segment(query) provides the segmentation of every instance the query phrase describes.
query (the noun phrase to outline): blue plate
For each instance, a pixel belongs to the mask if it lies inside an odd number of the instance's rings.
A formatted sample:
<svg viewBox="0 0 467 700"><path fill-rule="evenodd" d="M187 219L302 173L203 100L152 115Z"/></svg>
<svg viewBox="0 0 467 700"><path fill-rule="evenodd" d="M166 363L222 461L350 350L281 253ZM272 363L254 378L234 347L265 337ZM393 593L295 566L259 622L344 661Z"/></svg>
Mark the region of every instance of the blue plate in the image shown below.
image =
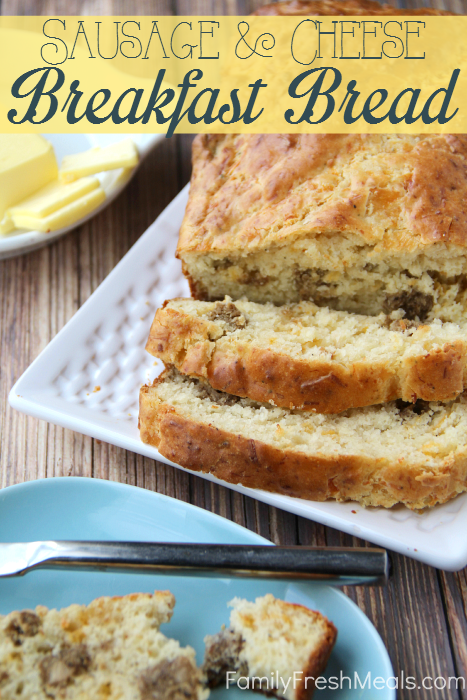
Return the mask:
<svg viewBox="0 0 467 700"><path fill-rule="evenodd" d="M345 676L350 678L351 690L347 679L340 690L318 690L314 697L323 700L333 697L342 700L395 700L393 672L387 652L377 631L359 608L340 591L324 585L237 579L182 577L149 574L76 572L36 570L20 578L0 579L0 613L5 614L15 609L32 608L39 604L59 608L75 603L87 604L97 596L167 589L173 591L177 601L172 622L162 628L164 632L195 648L198 662L203 661L203 636L217 632L223 623L228 624L229 612L226 603L236 596L253 599L268 592L287 601L301 603L326 615L338 628L338 639L325 674L327 678ZM127 485L93 479L68 477L40 480L10 487L0 491L0 542L58 539L159 541L264 544L266 540L226 519L186 503L155 493ZM259 697L231 686L228 696L230 700ZM227 691L221 687L210 695L215 700L227 697ZM378 676L386 681L384 689L376 689L372 683Z"/></svg>

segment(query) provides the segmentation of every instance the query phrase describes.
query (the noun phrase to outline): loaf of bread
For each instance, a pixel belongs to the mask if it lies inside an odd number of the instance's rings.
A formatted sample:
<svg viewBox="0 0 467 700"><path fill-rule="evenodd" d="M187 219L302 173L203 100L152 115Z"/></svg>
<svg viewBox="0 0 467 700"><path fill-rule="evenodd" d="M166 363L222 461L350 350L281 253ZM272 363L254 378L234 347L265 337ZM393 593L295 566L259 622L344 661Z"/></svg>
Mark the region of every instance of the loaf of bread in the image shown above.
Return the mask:
<svg viewBox="0 0 467 700"><path fill-rule="evenodd" d="M282 304L311 299L319 305L370 315L402 309L407 319L423 321L435 319L463 323L467 306L466 210L467 184L467 135L298 134L294 135L199 135L193 143L193 170L190 193L177 251L195 299L220 300L227 294L235 300L245 296L252 301ZM403 9L367 0L295 0L261 6L254 15L448 15L453 13L430 8Z"/></svg>
<svg viewBox="0 0 467 700"><path fill-rule="evenodd" d="M401 15L452 15L453 13L434 8L420 7L409 9L404 9L386 4L381 4L372 0L293 0L260 6L252 15L287 16L306 16L339 15L343 16L362 15L374 16Z"/></svg>
<svg viewBox="0 0 467 700"><path fill-rule="evenodd" d="M323 673L336 640L337 632L333 624L324 616L303 606L284 602L268 594L251 602L236 598L229 604L233 608L230 618L230 626L205 639L206 649L203 669L211 687L233 685L239 680L239 686L289 700L309 700L313 694L316 679Z"/></svg>
<svg viewBox="0 0 467 700"><path fill-rule="evenodd" d="M140 393L140 434L143 442L153 445L168 459L191 470L209 473L224 481L310 500L355 500L366 506L391 506L401 502L414 510L442 503L467 490L467 396L463 394L451 403L423 402L408 404L398 401L370 407L351 409L337 415L327 415L284 409L219 392L202 381L186 377L171 369L157 379L152 386L142 386Z"/></svg>
<svg viewBox="0 0 467 700"><path fill-rule="evenodd" d="M189 647L182 648L177 641L165 637L159 630L160 625L170 620L175 601L171 593L166 591L149 594L136 594L113 598L105 597L97 599L87 606L75 604L61 610L50 610L40 605L34 610L23 610L0 617L0 696L2 700L46 700L51 698L81 700L123 700L171 700L182 697L187 700L204 700L210 692L203 688L201 671L196 667L194 650Z"/></svg>
<svg viewBox="0 0 467 700"><path fill-rule="evenodd" d="M467 489L467 394L464 390L467 313L467 135L444 134L246 134L204 135L194 139L191 187L177 249L195 301L173 300L157 313L146 349L172 368L150 387L143 387L140 394L140 427L142 440L158 447L162 454L182 466L211 473L226 481L312 500L356 500L362 504L388 507L401 502L415 510L446 501ZM452 14L425 8L403 10L367 0L292 0L258 8L256 15L343 15Z"/></svg>
<svg viewBox="0 0 467 700"><path fill-rule="evenodd" d="M156 313L146 348L148 352L187 375L206 379L214 389L278 406L322 413L338 413L348 408L377 404L400 398L413 404L417 399L444 401L453 399L463 391L465 374L467 385L467 336L456 325L437 321L424 325L399 319L400 312L395 312L392 319L384 314L375 317L352 314L321 308L309 301L279 307L240 300L233 303L228 296L223 302L205 302L183 299L168 300Z"/></svg>
<svg viewBox="0 0 467 700"><path fill-rule="evenodd" d="M178 252L195 298L205 300L247 297L250 301L282 304L311 299L319 305L362 314L376 315L401 309L406 319L424 322L436 319L465 325L467 306L467 135L403 135L357 134L249 135L197 135L193 145L193 171L188 204L179 239Z"/></svg>

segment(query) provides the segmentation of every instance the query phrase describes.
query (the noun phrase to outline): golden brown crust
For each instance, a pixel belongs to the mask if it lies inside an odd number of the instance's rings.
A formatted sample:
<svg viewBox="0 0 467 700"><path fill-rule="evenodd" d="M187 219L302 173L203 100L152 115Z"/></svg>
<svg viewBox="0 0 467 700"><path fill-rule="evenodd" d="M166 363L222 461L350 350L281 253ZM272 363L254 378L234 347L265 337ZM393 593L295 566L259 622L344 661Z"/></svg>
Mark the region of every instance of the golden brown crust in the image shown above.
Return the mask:
<svg viewBox="0 0 467 700"><path fill-rule="evenodd" d="M197 135L193 145L193 171L189 200L180 233L177 255L183 259L189 254L238 254L242 252L258 252L274 246L283 246L294 240L342 233L354 236L364 245L378 246L389 254L422 253L435 244L452 244L454 252L467 245L467 135L405 135L390 137L380 134L320 134L242 135ZM360 157L365 153L379 165L372 168ZM202 288L194 289L197 299L206 296Z"/></svg>
<svg viewBox="0 0 467 700"><path fill-rule="evenodd" d="M286 16L302 16L339 15L343 16L360 15L383 15L450 15L455 14L450 12L433 8L420 7L409 9L403 9L368 0L292 0L288 2L279 2L262 6L252 13L253 15Z"/></svg>
<svg viewBox="0 0 467 700"><path fill-rule="evenodd" d="M319 623L325 627L320 643L310 655L305 665L301 670L302 675L300 680L294 689L294 700L311 700L315 689L315 682L324 672L337 638L337 630L333 623L319 612L298 604L275 600L275 606L279 606L278 625L282 617L286 619L293 615L297 612L310 618L314 625L319 617ZM283 695L277 690L260 690L263 694L283 699ZM240 618L247 627L249 615L240 613ZM271 620L274 621L274 611L271 609ZM234 629L241 634L241 626L239 631L235 625Z"/></svg>
<svg viewBox="0 0 467 700"><path fill-rule="evenodd" d="M302 680L295 692L295 700L310 700L313 695L315 688L315 680L323 674L337 638L337 630L332 622L325 618L327 628L325 638L318 649L310 655L307 665L303 670L303 675ZM306 678L314 678L313 682L306 682Z"/></svg>
<svg viewBox="0 0 467 700"><path fill-rule="evenodd" d="M142 386L140 393L139 427L142 441L157 447L162 455L177 464L190 470L208 473L226 482L314 501L333 499L340 501L352 500L367 506L391 507L400 502L412 509L420 509L448 501L467 489L467 457L464 450L446 458L436 471L431 471L422 465L409 464L404 460L374 459L362 456L310 456L294 450L279 449L255 439L249 439L185 417L178 413L174 406L164 402L153 403L148 395L150 387Z"/></svg>
<svg viewBox="0 0 467 700"><path fill-rule="evenodd" d="M466 346L460 340L429 353L412 358L398 367L390 367L383 361L378 363L361 361L345 364L341 361L296 358L280 351L259 347L251 343L231 338L228 344L219 342L223 336L218 326L204 317L195 317L178 309L169 308L166 303L156 313L150 332L146 350L167 364L175 366L182 374L207 380L214 389L261 402L273 402L275 406L327 413L338 413L347 409L379 404L399 398L413 402L418 399L443 401L452 400L463 391L463 376L467 358Z"/></svg>
<svg viewBox="0 0 467 700"><path fill-rule="evenodd" d="M396 377L390 375L383 365L373 366L362 363L353 363L350 368L333 361L319 361L307 362L292 358L283 353L247 345L236 344L235 354L214 351L207 367L207 378L212 387L218 390L262 402L271 402L280 407L300 409L322 413L338 413L350 407L359 407L391 400L398 397Z"/></svg>
<svg viewBox="0 0 467 700"><path fill-rule="evenodd" d="M171 361L174 365L180 357L184 357L186 349L189 345L208 339L210 330L216 332L216 325L201 318L192 318L188 319L187 315L169 307L170 300L166 300L161 308L157 311L151 327L145 350L155 357L168 357L167 353L170 353Z"/></svg>
<svg viewBox="0 0 467 700"><path fill-rule="evenodd" d="M452 399L463 391L463 379L465 368L465 347L463 342L458 341L451 344L447 344L442 348L434 350L422 357L415 358L407 368L407 373L404 379L404 399L407 400L420 398L427 401L439 400L444 401Z"/></svg>

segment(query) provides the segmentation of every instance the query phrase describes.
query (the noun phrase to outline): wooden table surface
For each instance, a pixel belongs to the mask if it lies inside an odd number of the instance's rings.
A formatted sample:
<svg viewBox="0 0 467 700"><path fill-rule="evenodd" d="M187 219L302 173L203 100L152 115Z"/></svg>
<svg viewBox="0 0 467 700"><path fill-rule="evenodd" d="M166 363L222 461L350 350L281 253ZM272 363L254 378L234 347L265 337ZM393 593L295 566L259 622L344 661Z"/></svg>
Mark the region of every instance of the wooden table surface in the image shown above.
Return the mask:
<svg viewBox="0 0 467 700"><path fill-rule="evenodd" d="M135 485L175 497L220 514L278 543L295 544L363 546L363 541L276 509L168 466L90 438L20 414L9 407L7 397L10 388L34 359L86 300L138 238L189 180L191 136L177 136L163 142L144 163L130 185L105 211L85 225L48 246L30 254L0 262L0 483L2 487L25 481L54 476L87 476L113 480ZM345 591L367 615L379 631L389 652L397 676L402 673L421 679L426 676L467 676L467 583L465 571L455 574L441 572L399 555L394 555L394 576L386 589L350 589ZM261 4L260 0L33 0L0 0L0 12L7 15L23 14L78 15L248 14ZM399 690L399 699L467 698L467 690L419 690ZM467 13L467 0L434 0L433 6Z"/></svg>

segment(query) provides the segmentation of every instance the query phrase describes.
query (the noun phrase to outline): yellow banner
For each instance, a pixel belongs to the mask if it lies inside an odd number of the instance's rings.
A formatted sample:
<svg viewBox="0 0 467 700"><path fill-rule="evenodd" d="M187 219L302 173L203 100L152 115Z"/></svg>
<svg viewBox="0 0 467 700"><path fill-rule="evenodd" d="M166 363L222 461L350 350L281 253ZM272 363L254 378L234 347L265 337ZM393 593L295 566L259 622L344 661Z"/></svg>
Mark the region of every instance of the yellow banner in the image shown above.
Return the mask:
<svg viewBox="0 0 467 700"><path fill-rule="evenodd" d="M0 132L59 132L191 133L323 133L406 133L467 132L467 17L262 17L0 17Z"/></svg>

